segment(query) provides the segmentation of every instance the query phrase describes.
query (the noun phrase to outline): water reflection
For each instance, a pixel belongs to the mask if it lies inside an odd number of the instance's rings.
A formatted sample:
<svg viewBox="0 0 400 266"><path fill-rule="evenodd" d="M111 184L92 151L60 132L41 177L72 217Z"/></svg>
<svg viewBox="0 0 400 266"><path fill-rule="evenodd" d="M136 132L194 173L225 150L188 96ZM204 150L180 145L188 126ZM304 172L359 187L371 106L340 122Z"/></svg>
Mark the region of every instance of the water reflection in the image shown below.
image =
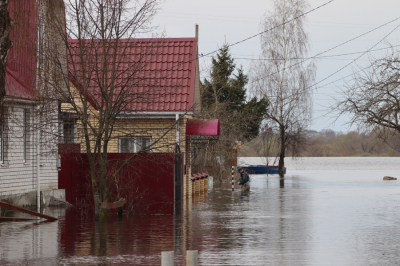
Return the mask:
<svg viewBox="0 0 400 266"><path fill-rule="evenodd" d="M354 177L354 172L338 176L336 172L308 173L302 172L288 176L283 180L275 176L251 176L251 191L236 190L232 192L229 186L216 188L208 193L186 201L181 215L157 215L125 217L123 219L111 218L106 223L99 223L89 219L83 219L72 211L58 211L59 221L52 223L35 223L29 222L0 224L0 265L160 265L161 251L176 251L176 265L185 265L185 251L192 249L199 250L200 265L364 265L373 260L375 265L394 265L400 258L396 249L400 244L400 232L396 227L400 214L397 202L399 197L399 183L385 183L372 179L372 173L362 172Z"/></svg>

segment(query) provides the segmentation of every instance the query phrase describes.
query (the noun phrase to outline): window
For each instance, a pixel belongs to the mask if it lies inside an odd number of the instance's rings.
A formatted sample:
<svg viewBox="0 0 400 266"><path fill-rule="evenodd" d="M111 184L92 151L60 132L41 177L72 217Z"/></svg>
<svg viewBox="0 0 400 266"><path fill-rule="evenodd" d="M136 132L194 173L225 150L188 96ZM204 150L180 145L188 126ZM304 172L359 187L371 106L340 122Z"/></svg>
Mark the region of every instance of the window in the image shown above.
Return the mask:
<svg viewBox="0 0 400 266"><path fill-rule="evenodd" d="M24 109L23 118L23 158L25 164L29 158L30 138L30 110L28 109Z"/></svg>
<svg viewBox="0 0 400 266"><path fill-rule="evenodd" d="M76 137L75 139L76 133L76 124L75 120L71 119L67 120L64 120L63 125L63 131L64 143L75 143L76 141Z"/></svg>
<svg viewBox="0 0 400 266"><path fill-rule="evenodd" d="M4 107L1 111L0 116L1 114L0 129L0 163L3 164L5 163L6 157L6 123L7 123L5 114L6 110Z"/></svg>
<svg viewBox="0 0 400 266"><path fill-rule="evenodd" d="M119 138L119 152L122 153L135 153L143 151L144 152L151 152L151 137L121 137L123 138Z"/></svg>

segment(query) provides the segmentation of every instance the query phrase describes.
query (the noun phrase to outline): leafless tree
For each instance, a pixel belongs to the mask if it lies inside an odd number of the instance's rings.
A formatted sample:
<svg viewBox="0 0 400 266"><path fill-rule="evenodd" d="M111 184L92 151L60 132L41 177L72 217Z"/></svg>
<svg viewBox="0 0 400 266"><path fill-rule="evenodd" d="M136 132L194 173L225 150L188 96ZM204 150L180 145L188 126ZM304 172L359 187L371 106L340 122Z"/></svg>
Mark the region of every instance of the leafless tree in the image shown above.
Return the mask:
<svg viewBox="0 0 400 266"><path fill-rule="evenodd" d="M400 52L393 49L382 58L376 59L372 59L369 66L354 74L353 82L348 84L345 90L342 91L343 100L339 101L334 104L335 108L339 113L339 115L349 114L351 118L350 124L355 124L377 132L377 136L387 141L388 144L399 151L399 145L393 142L394 139L399 139L400 133Z"/></svg>
<svg viewBox="0 0 400 266"><path fill-rule="evenodd" d="M171 88L175 84L167 84L164 73L158 73L157 77L148 71L148 66L157 56L158 45L156 41L151 41L147 44L129 41L143 34L149 34L154 30L150 23L157 11L159 1L153 0L129 1L125 0L71 0L66 2L67 22L59 21L53 32L62 38L60 42L50 42L43 52L43 60L47 62L47 66L41 72L41 81L50 88L44 98L56 98L62 103L60 107L65 119L76 121L78 142L82 143L89 160L91 180L94 198L96 215L100 217L105 213L99 207L101 203L107 203L110 198L110 190L123 169L135 155L133 155L111 174L107 171L108 155L111 149L118 149L118 136L125 135L148 135L148 130L140 127L130 128L124 124L123 116L127 110L135 109L131 103L139 103L143 105L149 105L163 92L155 90L162 90L166 87ZM160 132L157 139L152 139L151 149L171 144L161 143L167 133L176 129L172 126ZM148 151L151 143L145 142L139 144L141 151ZM68 59L68 69L65 68L65 59ZM130 56L135 49L135 59ZM55 16L47 16L54 22ZM66 47L67 53L63 52L62 47ZM51 80L48 75L55 75ZM141 119L138 113L135 118Z"/></svg>
<svg viewBox="0 0 400 266"><path fill-rule="evenodd" d="M256 95L269 98L270 104L266 117L269 124L279 137L279 176L284 177L284 159L289 147L294 155L301 151L300 145L304 142L303 133L311 121L312 107L312 85L315 79L316 66L314 62L307 64L301 61L307 56L309 45L308 36L305 30L305 17L297 17L306 12L308 5L305 0L274 0L274 12L266 14L261 26L264 32L261 37L262 58L268 60L260 60L252 64L251 78L252 92ZM283 23L296 17L298 18L289 23L279 26Z"/></svg>

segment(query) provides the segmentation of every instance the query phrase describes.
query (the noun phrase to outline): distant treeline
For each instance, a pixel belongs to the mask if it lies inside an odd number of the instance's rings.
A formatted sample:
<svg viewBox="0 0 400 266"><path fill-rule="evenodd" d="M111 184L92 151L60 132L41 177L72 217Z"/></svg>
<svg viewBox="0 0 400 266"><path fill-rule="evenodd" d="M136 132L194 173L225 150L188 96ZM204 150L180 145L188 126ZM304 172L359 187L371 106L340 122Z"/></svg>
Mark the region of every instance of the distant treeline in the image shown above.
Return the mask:
<svg viewBox="0 0 400 266"><path fill-rule="evenodd" d="M400 152L397 151L390 146L394 146L393 143L397 143L399 141L395 137L387 139L386 142L380 138L373 132L362 132L352 131L345 134L341 132L338 132L328 129L319 132L315 131L307 131L304 142L301 148L301 157L355 157L368 156L372 157L387 156L400 156ZM251 141L243 144L242 148L239 152L239 156L248 157L262 157L264 156L273 157L276 152L277 155L276 145L274 140L275 136L273 135L265 136L261 135ZM287 151L287 156L291 157L291 151Z"/></svg>

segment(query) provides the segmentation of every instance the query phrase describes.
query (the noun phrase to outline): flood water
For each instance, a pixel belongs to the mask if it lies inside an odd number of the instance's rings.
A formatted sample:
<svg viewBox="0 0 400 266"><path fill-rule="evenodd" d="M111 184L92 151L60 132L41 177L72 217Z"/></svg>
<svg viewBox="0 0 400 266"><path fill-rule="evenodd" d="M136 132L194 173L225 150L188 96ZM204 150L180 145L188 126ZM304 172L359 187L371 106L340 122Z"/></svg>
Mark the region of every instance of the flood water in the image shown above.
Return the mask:
<svg viewBox="0 0 400 266"><path fill-rule="evenodd" d="M233 193L228 185L224 188L214 188L208 194L197 197L187 204L187 209L181 216L167 215L136 216L120 219L112 218L106 223L96 223L90 220L81 220L68 211L58 209L46 210L48 214L56 215L61 219L53 223L15 222L0 223L0 265L161 265L161 251L175 251L175 265L185 265L185 250L199 250L199 265L398 265L400 260L400 229L398 225L400 218L400 158L360 158L356 159L336 158L305 159L301 161L288 161L284 183L275 175L251 175L251 191L242 193L238 188ZM241 163L258 164L258 158L246 158ZM399 181L381 181L384 175L398 177Z"/></svg>

